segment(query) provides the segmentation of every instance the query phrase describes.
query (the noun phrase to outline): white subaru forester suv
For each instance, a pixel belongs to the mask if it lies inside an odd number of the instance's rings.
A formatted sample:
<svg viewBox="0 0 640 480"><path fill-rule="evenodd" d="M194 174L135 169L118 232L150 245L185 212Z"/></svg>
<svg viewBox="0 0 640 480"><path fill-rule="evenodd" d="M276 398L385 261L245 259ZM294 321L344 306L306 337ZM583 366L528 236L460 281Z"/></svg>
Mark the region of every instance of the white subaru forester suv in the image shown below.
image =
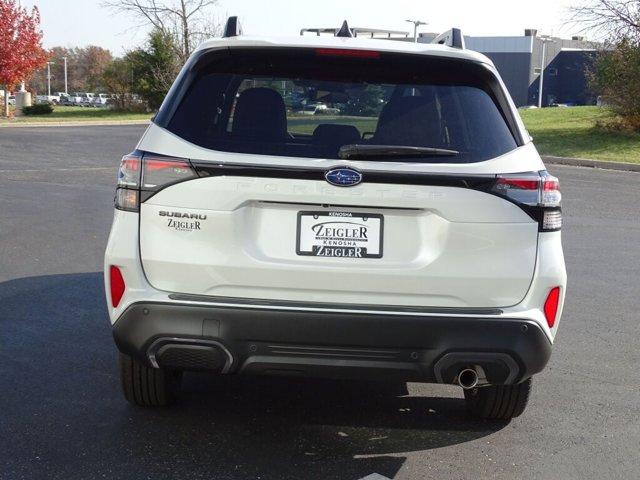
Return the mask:
<svg viewBox="0 0 640 480"><path fill-rule="evenodd" d="M492 62L483 55L467 50L457 28L427 44L353 38L345 27L337 35L277 39L236 36L233 20L224 37L204 43L188 60L136 149L121 160L115 202L115 215L105 257L105 285L125 396L132 403L144 406L166 405L174 399L183 371L206 371L215 374L301 375L454 384L462 386L470 414L480 418L508 419L524 412L534 375L546 367L565 298L566 275L561 242L561 213L558 180L548 174ZM327 104L329 114L299 115L306 104Z"/></svg>

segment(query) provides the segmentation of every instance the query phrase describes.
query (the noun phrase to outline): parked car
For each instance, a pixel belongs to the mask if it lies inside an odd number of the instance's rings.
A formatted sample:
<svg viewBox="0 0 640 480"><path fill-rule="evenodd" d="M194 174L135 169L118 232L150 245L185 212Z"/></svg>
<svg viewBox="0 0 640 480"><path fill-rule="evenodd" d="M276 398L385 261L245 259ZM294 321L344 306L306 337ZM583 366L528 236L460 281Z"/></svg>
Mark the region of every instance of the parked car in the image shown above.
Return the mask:
<svg viewBox="0 0 640 480"><path fill-rule="evenodd" d="M100 107L105 107L107 106L109 102L111 97L109 94L101 93L96 95L93 99L93 106Z"/></svg>
<svg viewBox="0 0 640 480"><path fill-rule="evenodd" d="M15 96L10 93L10 92L3 90L0 89L0 104L4 106L5 96L6 95L8 96L7 100L9 105L15 105Z"/></svg>
<svg viewBox="0 0 640 480"><path fill-rule="evenodd" d="M304 105L302 109L297 112L298 114L303 115L315 115L322 111L328 109L327 105L320 103L314 103L310 104Z"/></svg>
<svg viewBox="0 0 640 480"><path fill-rule="evenodd" d="M60 98L59 95L37 95L35 101L36 99L36 103L47 103L51 104L56 105L60 102Z"/></svg>
<svg viewBox="0 0 640 480"><path fill-rule="evenodd" d="M81 97L80 106L88 107L92 107L95 106L94 100L95 98L95 94L93 93L86 93Z"/></svg>
<svg viewBox="0 0 640 480"><path fill-rule="evenodd" d="M120 372L125 398L137 406L166 406L176 397L184 371L204 371L212 374L295 375L437 383L462 386L469 412L479 418L508 419L522 414L529 399L533 376L546 367L557 332L566 291L566 275L561 242L562 213L558 179L547 172L493 63L486 56L463 48L461 32L454 30L428 44L334 37L218 39L202 44L187 63L135 150L121 159L116 190L114 219L104 259L104 280L113 335L120 354ZM300 121L288 117L282 94L271 86L304 78L309 91L339 93L350 106L360 101L383 106L373 119L377 107L327 121L321 115Z"/></svg>
<svg viewBox="0 0 640 480"><path fill-rule="evenodd" d="M70 98L71 98L69 94L64 92L56 92L56 96L57 94L59 96L59 100L58 104L61 105L67 105L69 102Z"/></svg>
<svg viewBox="0 0 640 480"><path fill-rule="evenodd" d="M67 100L67 105L72 106L79 106L82 102L83 97L85 94L81 92L75 92L71 93Z"/></svg>
<svg viewBox="0 0 640 480"><path fill-rule="evenodd" d="M77 93L68 93L60 96L60 105L69 106L75 106L77 97L76 98Z"/></svg>
<svg viewBox="0 0 640 480"><path fill-rule="evenodd" d="M65 105L74 106L84 106L82 107L92 106L92 101L94 97L94 93L80 92L73 92L68 98L65 103Z"/></svg>
<svg viewBox="0 0 640 480"><path fill-rule="evenodd" d="M302 115L334 115L340 113L339 109L335 108L329 107L325 104L321 103L314 103L303 106L303 108L296 113Z"/></svg>

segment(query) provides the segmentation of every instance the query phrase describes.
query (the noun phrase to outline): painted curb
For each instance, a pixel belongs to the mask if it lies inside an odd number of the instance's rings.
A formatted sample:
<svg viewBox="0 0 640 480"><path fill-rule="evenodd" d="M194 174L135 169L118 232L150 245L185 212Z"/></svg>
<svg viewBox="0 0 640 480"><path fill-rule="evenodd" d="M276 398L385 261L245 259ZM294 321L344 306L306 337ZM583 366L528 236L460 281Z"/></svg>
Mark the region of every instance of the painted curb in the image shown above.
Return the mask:
<svg viewBox="0 0 640 480"><path fill-rule="evenodd" d="M575 158L548 156L542 156L542 160L546 163L572 166L576 166L594 168L614 170L640 172L640 164L594 160Z"/></svg>
<svg viewBox="0 0 640 480"><path fill-rule="evenodd" d="M95 126L143 125L148 125L151 120L133 120L95 121L89 120L91 121L79 121L57 122L39 122L29 123L25 122L15 123L0 123L0 129L5 128L25 128L58 127L72 127Z"/></svg>

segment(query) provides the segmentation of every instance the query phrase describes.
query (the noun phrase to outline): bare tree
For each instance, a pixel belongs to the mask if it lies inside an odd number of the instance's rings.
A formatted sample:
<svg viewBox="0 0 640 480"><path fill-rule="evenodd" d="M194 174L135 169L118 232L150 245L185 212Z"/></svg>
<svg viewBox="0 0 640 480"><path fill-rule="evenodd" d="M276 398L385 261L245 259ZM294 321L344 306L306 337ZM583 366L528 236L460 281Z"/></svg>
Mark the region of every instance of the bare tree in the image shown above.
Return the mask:
<svg viewBox="0 0 640 480"><path fill-rule="evenodd" d="M220 31L220 27L214 15L214 10L217 0L105 0L103 4L118 12L135 15L145 24L149 25L174 39L175 54L183 64L196 46L204 40L217 35Z"/></svg>
<svg viewBox="0 0 640 480"><path fill-rule="evenodd" d="M572 18L573 22L580 24L587 30L606 36L608 39L614 42L624 39L628 39L640 41L640 0L586 0L583 4L572 8L573 17Z"/></svg>

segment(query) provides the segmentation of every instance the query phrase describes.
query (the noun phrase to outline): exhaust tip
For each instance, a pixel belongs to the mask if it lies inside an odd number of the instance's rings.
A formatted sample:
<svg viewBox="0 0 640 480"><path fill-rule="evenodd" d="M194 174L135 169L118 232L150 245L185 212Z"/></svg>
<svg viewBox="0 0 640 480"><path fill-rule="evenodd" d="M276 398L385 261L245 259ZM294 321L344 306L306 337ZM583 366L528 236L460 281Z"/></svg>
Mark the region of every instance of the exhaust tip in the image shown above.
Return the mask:
<svg viewBox="0 0 640 480"><path fill-rule="evenodd" d="M217 341L206 339L162 337L152 343L147 352L149 362L153 368L165 368L180 369L190 371L214 371L227 374L233 362L233 357L229 351L224 345Z"/></svg>
<svg viewBox="0 0 640 480"><path fill-rule="evenodd" d="M463 370L458 374L457 381L459 386L466 390L475 388L478 384L478 375L475 369L468 368Z"/></svg>

